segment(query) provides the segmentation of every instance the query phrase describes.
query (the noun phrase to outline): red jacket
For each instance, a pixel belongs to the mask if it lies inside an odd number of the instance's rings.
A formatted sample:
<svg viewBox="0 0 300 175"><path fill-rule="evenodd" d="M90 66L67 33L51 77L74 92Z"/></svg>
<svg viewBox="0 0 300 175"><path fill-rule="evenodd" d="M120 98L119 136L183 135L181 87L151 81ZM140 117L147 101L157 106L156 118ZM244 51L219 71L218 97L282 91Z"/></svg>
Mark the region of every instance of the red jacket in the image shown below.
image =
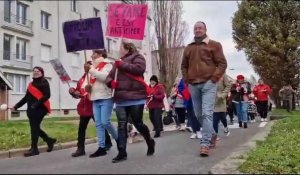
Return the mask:
<svg viewBox="0 0 300 175"><path fill-rule="evenodd" d="M150 96L153 95L151 98L147 99L147 103L146 103L149 109L163 108L164 106L163 100L165 96L165 92L164 87L162 84L157 84L155 87L151 88L152 92L151 91Z"/></svg>
<svg viewBox="0 0 300 175"><path fill-rule="evenodd" d="M76 98L80 98L80 100L77 106L77 111L81 118L82 117L88 117L93 116L93 105L89 98L89 94L86 93L83 86L82 87L84 80L85 82L86 74L84 74L80 80L79 80L77 84L75 92L76 91L78 91L80 93L79 97L74 97Z"/></svg>
<svg viewBox="0 0 300 175"><path fill-rule="evenodd" d="M270 87L268 85L264 84L260 85L261 84L257 85L256 85L253 90L253 94L257 97L257 101L268 101L268 95L272 93L270 92L272 92Z"/></svg>

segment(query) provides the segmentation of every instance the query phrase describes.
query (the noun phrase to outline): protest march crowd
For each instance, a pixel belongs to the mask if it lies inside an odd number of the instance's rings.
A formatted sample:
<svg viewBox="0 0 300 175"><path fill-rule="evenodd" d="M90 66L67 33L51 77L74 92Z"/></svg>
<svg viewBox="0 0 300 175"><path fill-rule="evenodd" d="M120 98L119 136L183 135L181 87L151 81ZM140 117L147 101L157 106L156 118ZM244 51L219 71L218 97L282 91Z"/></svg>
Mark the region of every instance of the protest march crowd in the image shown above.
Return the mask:
<svg viewBox="0 0 300 175"><path fill-rule="evenodd" d="M258 84L253 89L243 75L238 75L235 81L231 81L226 73L227 63L221 43L211 39L206 35L207 30L205 22L199 21L194 24L194 40L185 47L181 67L181 77L176 78L171 93L167 95L164 84L159 83L158 76L154 75L150 78L150 85L146 84L143 77L146 67L146 62L144 56L138 52L136 45L128 40L122 40L122 45L120 51L121 58L116 60L109 58L105 49L93 49L91 60L86 62L83 67L84 73L78 81L77 86L69 88L69 94L76 99L80 99L76 110L80 116L77 149L71 156L76 157L85 155L85 135L88 124L91 119L95 122L98 141L98 149L89 157L93 158L106 155L108 150L113 146L112 139L118 148L118 153L111 162L116 163L127 159L127 139L132 128L136 129L139 134L143 136L147 147L146 156L154 155L157 145L154 139L161 136L164 124L169 124L174 120L178 130L183 131L188 129L192 132L191 139L200 139L199 155L203 157L209 156L211 151L216 148L218 137L220 120L224 127L224 133L228 136L230 132L227 126L234 123L234 115L236 115L238 124L241 129L251 127L248 123L255 122L255 118L259 116L262 122L266 122L269 108L271 88L260 79ZM31 147L24 155L25 157L39 155L38 142L39 136L48 144L48 153L53 150L56 139L49 136L39 127L46 114L51 112L49 99L51 95L49 83L44 77L44 71L42 67L36 66L33 70L33 81L29 84L26 94L11 110L16 110L27 103L27 110L31 131ZM280 92L287 110L291 109L290 94L294 93L291 88L285 87ZM143 116L145 108L149 111L150 120L153 125L154 137L150 135L150 129L143 123ZM117 117L118 125L116 129L111 120L113 110ZM227 124L227 114L231 120Z"/></svg>

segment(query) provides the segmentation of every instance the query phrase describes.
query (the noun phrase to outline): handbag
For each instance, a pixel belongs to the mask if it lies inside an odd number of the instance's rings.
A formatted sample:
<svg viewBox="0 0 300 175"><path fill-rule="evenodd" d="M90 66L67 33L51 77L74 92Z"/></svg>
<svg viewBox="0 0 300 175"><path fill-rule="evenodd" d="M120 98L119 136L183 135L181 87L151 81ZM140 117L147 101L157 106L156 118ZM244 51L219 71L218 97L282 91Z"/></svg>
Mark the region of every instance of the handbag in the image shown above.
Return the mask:
<svg viewBox="0 0 300 175"><path fill-rule="evenodd" d="M172 115L172 112L171 111L167 113L163 118L163 124L165 125L169 125L174 122Z"/></svg>

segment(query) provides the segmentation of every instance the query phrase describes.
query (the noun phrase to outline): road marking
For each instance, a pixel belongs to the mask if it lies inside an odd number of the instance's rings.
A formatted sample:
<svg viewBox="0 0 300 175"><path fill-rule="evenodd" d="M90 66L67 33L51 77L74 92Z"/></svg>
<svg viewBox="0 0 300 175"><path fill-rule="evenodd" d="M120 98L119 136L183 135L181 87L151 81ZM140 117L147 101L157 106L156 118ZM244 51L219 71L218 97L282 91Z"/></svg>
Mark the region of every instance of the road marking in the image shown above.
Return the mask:
<svg viewBox="0 0 300 175"><path fill-rule="evenodd" d="M259 127L263 127L268 123L266 122L261 122L259 125Z"/></svg>

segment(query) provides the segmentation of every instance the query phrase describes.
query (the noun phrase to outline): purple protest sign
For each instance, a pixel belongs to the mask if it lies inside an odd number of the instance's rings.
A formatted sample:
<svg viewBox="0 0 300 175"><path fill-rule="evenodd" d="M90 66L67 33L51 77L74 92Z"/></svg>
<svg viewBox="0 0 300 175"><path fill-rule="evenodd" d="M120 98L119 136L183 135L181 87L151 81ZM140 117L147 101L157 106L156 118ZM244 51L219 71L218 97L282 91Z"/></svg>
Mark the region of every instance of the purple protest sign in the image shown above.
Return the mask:
<svg viewBox="0 0 300 175"><path fill-rule="evenodd" d="M63 23L63 30L66 47L67 52L73 52L82 50L97 49L103 49L104 47L104 43L101 19L98 17L95 18L91 18L72 21L68 21Z"/></svg>

